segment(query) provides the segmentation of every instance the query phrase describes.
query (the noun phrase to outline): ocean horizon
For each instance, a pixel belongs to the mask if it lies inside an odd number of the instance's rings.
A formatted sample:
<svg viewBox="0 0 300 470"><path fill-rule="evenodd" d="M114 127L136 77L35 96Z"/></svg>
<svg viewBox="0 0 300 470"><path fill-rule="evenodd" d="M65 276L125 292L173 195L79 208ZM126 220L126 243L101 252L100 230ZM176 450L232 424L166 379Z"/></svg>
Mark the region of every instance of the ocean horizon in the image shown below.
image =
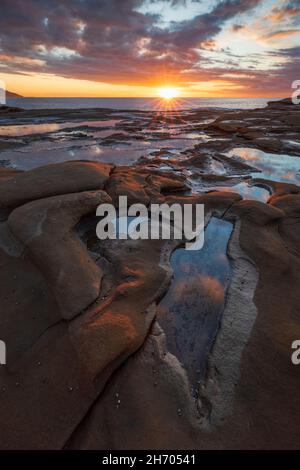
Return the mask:
<svg viewBox="0 0 300 470"><path fill-rule="evenodd" d="M168 109L173 110L178 109L182 110L186 109L205 108L242 109L247 109L262 108L266 106L269 101L283 99L281 98L184 98L176 99L171 108L165 107L162 108L162 100L159 98L29 98L26 97L22 98L7 98L7 106L19 107L25 109L59 109L102 108L126 110L131 110L150 111L162 109Z"/></svg>

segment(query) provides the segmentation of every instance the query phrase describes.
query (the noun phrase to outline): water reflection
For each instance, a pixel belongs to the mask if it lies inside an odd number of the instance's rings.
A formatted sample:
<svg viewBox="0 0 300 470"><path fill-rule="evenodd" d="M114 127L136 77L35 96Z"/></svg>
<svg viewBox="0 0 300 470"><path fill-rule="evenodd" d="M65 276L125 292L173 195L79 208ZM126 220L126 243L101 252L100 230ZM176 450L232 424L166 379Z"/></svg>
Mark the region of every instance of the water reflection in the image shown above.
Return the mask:
<svg viewBox="0 0 300 470"><path fill-rule="evenodd" d="M205 240L204 247L198 251L189 251L182 248L177 249L171 256L171 263L174 273L174 278L166 295L159 304L158 311L158 320L166 333L168 350L174 354L185 367L194 390L198 387L198 382L205 377L207 356L216 335L223 310L226 293L231 274L230 264L226 252L228 243L232 230L232 226L229 222L212 217L205 231Z"/></svg>
<svg viewBox="0 0 300 470"><path fill-rule="evenodd" d="M27 170L40 166L52 163L58 163L73 160L87 160L111 163L115 163L123 165L129 165L146 153L143 147L134 149L127 145L121 145L113 147L102 146L95 141L83 140L78 140L76 146L70 139L62 142L35 142L26 146L21 150L10 150L1 152L1 158L9 160L11 165L18 169Z"/></svg>
<svg viewBox="0 0 300 470"><path fill-rule="evenodd" d="M17 137L29 135L48 133L57 131L62 129L75 128L84 126L93 127L111 127L120 122L122 119L111 119L113 120L93 121L82 121L72 122L50 123L38 123L22 125L18 125L0 126L0 136Z"/></svg>
<svg viewBox="0 0 300 470"><path fill-rule="evenodd" d="M264 202L267 202L270 196L270 194L268 190L264 188L255 185L251 185L247 182L242 182L232 186L217 186L209 188L210 191L213 190L229 192L235 192L241 195L245 199L256 200Z"/></svg>
<svg viewBox="0 0 300 470"><path fill-rule="evenodd" d="M214 159L212 159L210 163L210 167L212 175L213 174L219 175L223 175L227 172L226 171L222 162L220 162Z"/></svg>
<svg viewBox="0 0 300 470"><path fill-rule="evenodd" d="M147 156L164 148L167 152L175 152L186 148L190 143L183 139L174 139L155 141L144 141L134 140L122 142L115 141L110 145L103 145L101 140L86 137L84 138L77 137L75 141L67 135L62 138L56 138L53 140L41 140L32 142L27 145L10 150L5 150L1 152L1 158L9 161L14 167L25 170L52 163L57 163L72 160L91 160L122 165L130 165L143 156Z"/></svg>
<svg viewBox="0 0 300 470"><path fill-rule="evenodd" d="M280 154L275 154L267 153L263 151L250 148L235 148L225 154L231 157L237 156L248 162L253 162L255 167L262 171L250 173L253 178L262 178L275 181L295 184L300 185L300 158L296 156L292 156Z"/></svg>

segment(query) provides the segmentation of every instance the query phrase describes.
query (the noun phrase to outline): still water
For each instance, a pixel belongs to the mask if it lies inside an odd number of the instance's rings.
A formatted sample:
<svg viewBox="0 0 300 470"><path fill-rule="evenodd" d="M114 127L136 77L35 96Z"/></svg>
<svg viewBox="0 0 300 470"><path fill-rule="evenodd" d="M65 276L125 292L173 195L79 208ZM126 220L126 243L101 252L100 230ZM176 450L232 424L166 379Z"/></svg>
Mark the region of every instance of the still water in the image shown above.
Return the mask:
<svg viewBox="0 0 300 470"><path fill-rule="evenodd" d="M199 382L204 379L206 370L207 358L219 328L225 303L226 293L231 277L231 268L227 253L227 246L232 230L232 224L224 220L213 217L206 228L204 245L201 250L191 251L181 248L176 249L173 253L170 260L174 275L172 283L167 293L158 306L158 320L165 332L169 351L175 355L183 365L187 372L194 391L198 388Z"/></svg>

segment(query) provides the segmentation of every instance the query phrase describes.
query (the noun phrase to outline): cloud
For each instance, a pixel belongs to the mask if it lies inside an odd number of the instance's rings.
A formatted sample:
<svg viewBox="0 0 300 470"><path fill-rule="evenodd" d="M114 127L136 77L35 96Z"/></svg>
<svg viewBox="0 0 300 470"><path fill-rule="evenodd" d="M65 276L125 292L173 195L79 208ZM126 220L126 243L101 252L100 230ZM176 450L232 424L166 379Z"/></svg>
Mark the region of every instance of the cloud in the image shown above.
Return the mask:
<svg viewBox="0 0 300 470"><path fill-rule="evenodd" d="M286 2L282 5L273 7L266 17L266 19L271 21L274 23L282 23L282 22L287 20L288 19L294 18L295 19L300 16L300 9L299 2L296 0L297 1L292 1Z"/></svg>
<svg viewBox="0 0 300 470"><path fill-rule="evenodd" d="M270 33L264 36L263 35L263 39L268 40L279 39L283 39L288 38L294 35L299 35L300 33L300 29L289 29L287 30L281 30L273 32Z"/></svg>
<svg viewBox="0 0 300 470"><path fill-rule="evenodd" d="M224 21L257 5L260 0L233 0L219 1L212 12L196 16L190 20L176 22L170 30L161 29L156 26L158 15L142 14L136 10L144 3L140 0L104 0L100 3L94 0L51 0L51 8L48 0L35 1L29 0L26 3L20 0L13 2L9 0L1 0L0 35L1 50L7 55L15 55L38 59L42 55L47 65L39 72L61 73L66 77L83 78L102 81L121 82L125 80L140 83L152 79L153 73L160 73L163 68L172 74L195 64L199 58L194 49L198 47L202 41L209 40L220 31ZM69 59L63 68L61 62L62 58ZM27 72L34 70L28 62Z"/></svg>
<svg viewBox="0 0 300 470"><path fill-rule="evenodd" d="M211 80L231 79L232 86L243 86L252 89L256 85L269 87L269 78L264 71L260 72L259 68L265 58L263 54L252 58L252 63L244 64L249 61L250 53L244 58L232 53L229 49L217 49L216 37L231 23L232 35L243 34L245 19L251 12L262 4L264 0L213 0L211 10L197 14L197 6L198 0L192 2L195 15L187 20L167 21L168 27L158 27L162 19L158 13L143 12L143 0L35 0L1 0L0 33L0 59L3 70L12 73L43 73L59 75L63 77L90 80L115 84L149 85L158 84L163 80L170 81L175 84ZM284 10L295 21L298 9L297 2L284 3L284 9L277 6L270 10L270 21L279 22ZM295 27L265 31L268 40L281 38L285 35L295 35ZM288 51L278 51L281 62L277 68L292 75L292 68ZM185 4L184 0L159 0L171 6ZM269 51L269 57L274 57L273 51ZM299 62L292 56L294 61Z"/></svg>

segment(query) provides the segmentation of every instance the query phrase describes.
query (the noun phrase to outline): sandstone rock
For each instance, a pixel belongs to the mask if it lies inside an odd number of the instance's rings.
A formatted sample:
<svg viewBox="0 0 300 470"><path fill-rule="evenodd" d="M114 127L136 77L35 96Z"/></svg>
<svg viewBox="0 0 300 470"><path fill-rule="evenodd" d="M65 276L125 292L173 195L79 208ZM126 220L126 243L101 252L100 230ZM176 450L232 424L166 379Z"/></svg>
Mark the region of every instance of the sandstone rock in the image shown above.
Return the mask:
<svg viewBox="0 0 300 470"><path fill-rule="evenodd" d="M185 178L179 176L175 177L171 177L167 175L157 174L159 173L147 170L142 168L138 170L134 169L128 169L128 167L118 167L112 174L106 186L106 190L113 200L114 204L118 204L119 196L127 196L129 204L139 203L148 205L152 198L159 197L161 192L165 192L177 190L182 190L186 188Z"/></svg>
<svg viewBox="0 0 300 470"><path fill-rule="evenodd" d="M281 210L285 213L285 218L281 222L279 226L279 232L288 247L289 251L297 256L300 256L300 195L289 194L283 196L273 197L272 202L273 205Z"/></svg>
<svg viewBox="0 0 300 470"><path fill-rule="evenodd" d="M254 224L261 225L265 225L273 221L279 220L280 218L284 217L284 212L271 205L262 203L263 202L257 201L244 200L235 204L230 210L230 214L239 216L239 218L246 219Z"/></svg>
<svg viewBox="0 0 300 470"><path fill-rule="evenodd" d="M108 179L112 166L108 164L89 162L68 162L40 167L20 174L0 185L0 214L7 213L18 206L34 200L57 195L89 190L103 189L105 183Z"/></svg>
<svg viewBox="0 0 300 470"><path fill-rule="evenodd" d="M248 130L246 128L245 132L239 131L242 136L243 137L248 140L255 140L260 139L264 137L264 135L263 133L258 131L254 131Z"/></svg>
<svg viewBox="0 0 300 470"><path fill-rule="evenodd" d="M225 120L214 123L213 125L218 129L225 132L237 132L240 128L244 128L245 124L244 121Z"/></svg>
<svg viewBox="0 0 300 470"><path fill-rule="evenodd" d="M256 140L256 144L263 149L267 151L272 151L277 152L275 151L280 151L281 145L280 140L275 138L263 137L265 138L257 138Z"/></svg>
<svg viewBox="0 0 300 470"><path fill-rule="evenodd" d="M21 172L23 171L8 167L0 167L0 181L2 182L13 178L17 175L23 173Z"/></svg>
<svg viewBox="0 0 300 470"><path fill-rule="evenodd" d="M155 171L146 159L135 167L119 167L87 162L76 162L50 166L23 173L0 170L0 195L3 218L11 212L8 221L0 224L0 262L1 338L8 343L8 365L0 368L0 414L2 425L0 432L1 448L69 449L192 448L214 449L219 448L297 448L300 431L299 412L299 373L291 363L291 342L300 336L299 300L300 207L298 186L263 180L252 181L272 189L273 193L268 205L255 201L242 201L238 194L220 191L189 196L179 193L186 189L186 179L173 172ZM196 405L190 394L187 377L181 365L166 349L163 336L155 321L157 303L165 293L170 282L171 272L167 262L173 246L162 241L98 241L94 226L82 242L74 228L81 217L94 212L99 201L109 200L107 193L116 204L120 195L128 195L129 204L139 202L204 203L207 217L214 215L231 220L241 230L233 232L241 251L240 258L247 261L242 272L237 267L231 251L234 291L239 291L232 318L222 320L217 338L220 356L214 371L207 378L206 393ZM272 152L285 148L282 138L296 139L297 111L289 103L276 104L268 109L223 112L220 118L205 127L211 139L167 162L175 169L206 169L211 157L222 163L227 175L200 175L204 183L233 183L227 176L239 174L238 182L253 168L221 153L251 140L251 145ZM236 377L226 365L226 359L234 354L222 339L229 328L244 335L247 312L241 299L255 307L257 316L250 328L237 365ZM34 117L52 118L107 117L112 113L108 110L62 111L36 110ZM231 411L221 419L220 383L226 388L231 380L233 389ZM214 119L220 112L196 110L185 118L197 128L203 129L199 123L203 116ZM248 296L249 267L258 274L253 287L254 298ZM32 111L19 111L20 118L32 117ZM128 129L133 133L142 128L138 121ZM16 119L17 112L8 111L5 119ZM231 341L237 343L241 340L232 333ZM157 122L165 122L166 116L162 113ZM172 121L180 125L180 119L175 116ZM220 418L217 427L214 420L216 415Z"/></svg>
<svg viewBox="0 0 300 470"><path fill-rule="evenodd" d="M0 289L1 298L8 295L3 305L10 308L1 314L3 339L9 341L9 367L0 370L0 382L2 393L0 407L0 418L7 424L1 433L1 449L54 449L63 447L83 420L114 370L142 345L155 315L155 300L161 297L170 279L170 273L161 261L161 251L164 241L128 241L123 244L98 242L101 250L110 261L107 265L108 273L104 272L112 282L103 299L99 291L99 267L95 266L89 257L86 247L76 237L72 229L82 215L93 210L99 201L108 200L104 192L98 191L55 196L34 201L14 210L0 235L0 262L5 264L5 273ZM17 280L16 275L20 280L22 288L10 292ZM10 227L21 242L15 240Z"/></svg>
<svg viewBox="0 0 300 470"><path fill-rule="evenodd" d="M98 297L101 283L101 272L89 256L85 247L75 234L73 228L83 215L95 211L97 206L101 203L110 201L109 197L102 191L96 192L84 192L41 199L24 205L14 210L8 220L8 226L16 238L21 241L30 252L32 258L43 274L56 298L63 318L70 319L78 314Z"/></svg>
<svg viewBox="0 0 300 470"><path fill-rule="evenodd" d="M299 398L296 392L299 385L298 369L291 363L291 345L294 339L300 337L299 300L300 265L299 258L289 253L285 246L285 241L278 232L276 219L272 217L269 223L262 225L255 224L249 220L242 219L242 228L240 236L240 243L243 250L259 268L259 282L256 289L254 300L258 313L250 338L244 350L241 365L241 377L235 389L235 405L232 415L221 432L221 445L228 447L228 439L226 433L232 432L229 442L232 448L271 449L281 448L290 449L298 449L298 435L300 431L300 423L296 415L299 404ZM270 434L270 422L275 423ZM275 422L274 420L274 409L277 409ZM285 219L278 219L279 226ZM287 427L291 432L286 433ZM249 425L245 426L247 420Z"/></svg>
<svg viewBox="0 0 300 470"><path fill-rule="evenodd" d="M270 203L279 196L285 195L288 194L299 194L300 190L299 186L293 184L287 183L278 182L261 178L255 178L254 180L253 178L251 184L258 186L260 186L268 189L272 191L273 195L271 196L269 201Z"/></svg>
<svg viewBox="0 0 300 470"><path fill-rule="evenodd" d="M141 349L127 361L123 368L117 371L114 378L81 425L72 436L67 445L67 449L148 449L150 444L151 449L185 449L192 448L197 440L197 423L195 417L195 406L190 396L188 380L185 372L176 358L169 353L166 347L164 334L156 321L150 333Z"/></svg>

